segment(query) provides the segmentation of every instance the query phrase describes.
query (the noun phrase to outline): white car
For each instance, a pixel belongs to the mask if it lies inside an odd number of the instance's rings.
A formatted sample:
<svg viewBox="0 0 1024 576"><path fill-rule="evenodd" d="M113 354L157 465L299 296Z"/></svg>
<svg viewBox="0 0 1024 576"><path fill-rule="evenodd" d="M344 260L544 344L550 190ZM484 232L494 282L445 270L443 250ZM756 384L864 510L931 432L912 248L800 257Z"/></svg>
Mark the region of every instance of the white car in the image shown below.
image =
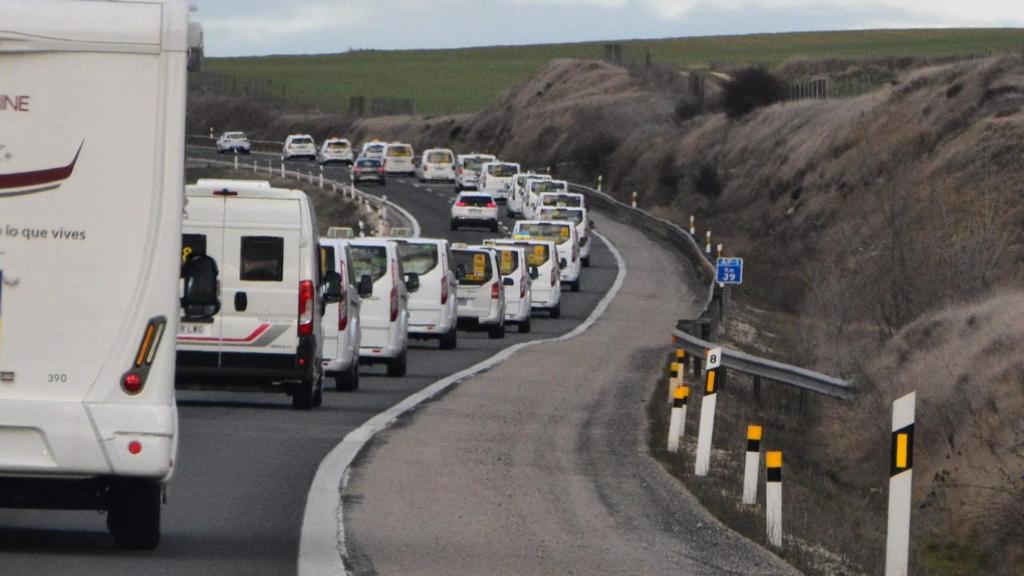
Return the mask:
<svg viewBox="0 0 1024 576"><path fill-rule="evenodd" d="M520 165L516 163L502 162L495 162L485 163L481 167L478 185L478 190L490 194L499 200L507 200L509 193L509 189L513 179L520 171Z"/></svg>
<svg viewBox="0 0 1024 576"><path fill-rule="evenodd" d="M416 171L414 150L411 145L400 143L391 143L386 146L384 152L384 165L386 173L391 174L398 174L415 175Z"/></svg>
<svg viewBox="0 0 1024 576"><path fill-rule="evenodd" d="M201 180L185 188L187 201L183 218L182 255L211 257L219 270L220 301L218 311L197 321L188 320L189 310L182 310L184 318L177 336L177 368L180 387L222 388L242 385L288 393L296 409L309 410L322 402L322 279L313 203L303 191L272 188L267 181Z"/></svg>
<svg viewBox="0 0 1024 576"><path fill-rule="evenodd" d="M498 232L498 209L494 198L490 195L473 192L461 192L456 198L451 207L450 229L454 231L464 226L485 227L494 232Z"/></svg>
<svg viewBox="0 0 1024 576"><path fill-rule="evenodd" d="M524 173L520 173L513 178L510 188L507 203L507 208L508 214L512 217L519 217L523 215L525 209L526 189L528 182L532 180L551 180L551 176L546 174Z"/></svg>
<svg viewBox="0 0 1024 576"><path fill-rule="evenodd" d="M329 138L322 143L318 155L318 162L322 165L327 165L331 163L340 163L348 165L352 165L354 161L354 155L350 141L342 138Z"/></svg>
<svg viewBox="0 0 1024 576"><path fill-rule="evenodd" d="M424 152L418 166L416 175L420 182L436 181L455 182L455 155L450 149L430 149Z"/></svg>
<svg viewBox="0 0 1024 576"><path fill-rule="evenodd" d="M523 214L526 219L535 219L540 205L540 195L544 193L567 193L569 189L567 181L561 180L532 180L527 183L525 196Z"/></svg>
<svg viewBox="0 0 1024 576"><path fill-rule="evenodd" d="M408 315L408 290L418 288L415 280L410 279L408 289L395 241L383 239L360 238L345 241L351 248L352 262L359 293L363 296L360 312L360 364L385 364L389 377L403 377L407 371Z"/></svg>
<svg viewBox="0 0 1024 576"><path fill-rule="evenodd" d="M281 157L282 161L286 161L296 158L304 158L315 161L317 157L317 151L314 139L310 135L302 134L294 134L287 137L283 147Z"/></svg>
<svg viewBox="0 0 1024 576"><path fill-rule="evenodd" d="M574 222L564 221L552 221L528 220L526 221L518 221L515 226L514 235L538 239L550 240L556 243L560 261L560 276L561 282L568 284L573 292L578 292L580 288L580 282L581 266L579 250L579 242Z"/></svg>
<svg viewBox="0 0 1024 576"><path fill-rule="evenodd" d="M516 325L519 333L527 333L531 332L532 292L532 280L530 276L525 249L519 246L488 244L497 254L499 272L501 276L505 294L505 323Z"/></svg>
<svg viewBox="0 0 1024 576"><path fill-rule="evenodd" d="M385 150L387 143L375 140L363 144L359 158L371 158L383 160Z"/></svg>
<svg viewBox="0 0 1024 576"><path fill-rule="evenodd" d="M538 220L552 220L571 221L575 223L580 245L580 255L582 267L590 267L590 257L592 245L590 232L591 224L588 210L580 207L548 207L542 205L538 215Z"/></svg>
<svg viewBox="0 0 1024 576"><path fill-rule="evenodd" d="M523 248L525 252L529 275L531 279L531 310L545 311L549 312L551 318L560 318L560 310L561 288L559 259L556 243L545 240L533 240L522 237L510 239L489 239L485 241L485 245L499 246L514 246Z"/></svg>
<svg viewBox="0 0 1024 576"><path fill-rule="evenodd" d="M452 249L453 261L458 281L458 317L461 322L488 330L489 338L496 339L504 338L505 333L505 296L495 251L485 247L473 247L457 244Z"/></svg>
<svg viewBox="0 0 1024 576"><path fill-rule="evenodd" d="M324 339L322 363L325 376L334 380L336 388L341 391L356 391L359 387L360 308L361 302L349 247L341 238L320 238L321 269L324 273L325 283L324 300L327 308L322 321Z"/></svg>
<svg viewBox="0 0 1024 576"><path fill-rule="evenodd" d="M469 154L457 156L455 186L457 192L465 190L474 190L478 189L479 172L482 165L496 160L496 156L485 154Z"/></svg>
<svg viewBox="0 0 1024 576"><path fill-rule="evenodd" d="M251 144L244 132L223 132L216 142L216 149L218 154L232 153L241 154L249 154L251 151Z"/></svg>
<svg viewBox="0 0 1024 576"><path fill-rule="evenodd" d="M420 288L409 296L409 337L416 339L438 339L442 350L451 350L457 348L457 296L458 284L452 265L448 241L443 239L404 238L396 240L403 269L407 277L416 276Z"/></svg>

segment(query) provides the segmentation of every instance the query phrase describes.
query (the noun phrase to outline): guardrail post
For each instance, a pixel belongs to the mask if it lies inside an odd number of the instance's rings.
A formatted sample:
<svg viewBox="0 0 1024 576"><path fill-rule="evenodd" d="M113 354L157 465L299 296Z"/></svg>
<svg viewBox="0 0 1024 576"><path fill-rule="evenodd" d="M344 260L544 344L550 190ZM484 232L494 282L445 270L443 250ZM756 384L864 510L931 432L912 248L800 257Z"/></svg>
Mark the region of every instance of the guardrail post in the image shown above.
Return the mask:
<svg viewBox="0 0 1024 576"><path fill-rule="evenodd" d="M685 435L685 427L687 407L689 392L689 387L685 386L679 386L674 392L671 413L667 446L668 451L672 453L677 453L680 439Z"/></svg>
<svg viewBox="0 0 1024 576"><path fill-rule="evenodd" d="M668 403L671 404L675 396L675 389L682 385L682 365L674 361L670 364L669 371L668 396Z"/></svg>
<svg viewBox="0 0 1024 576"><path fill-rule="evenodd" d="M695 215L690 215L689 220L689 234L694 237L696 237L695 219Z"/></svg>
<svg viewBox="0 0 1024 576"><path fill-rule="evenodd" d="M214 127L210 126L212 127L209 127L209 137L210 139L214 139Z"/></svg>
<svg viewBox="0 0 1024 576"><path fill-rule="evenodd" d="M717 399L717 393L719 385L718 374L721 363L722 348L717 348L706 351L707 368L705 376L705 384L704 395L701 405L701 411L695 467L695 476L706 476L709 470L711 450Z"/></svg>
<svg viewBox="0 0 1024 576"><path fill-rule="evenodd" d="M286 177L285 164L283 161L280 164L280 176L283 180Z"/></svg>
<svg viewBox="0 0 1024 576"><path fill-rule="evenodd" d="M323 165L319 166L319 188L322 189L324 188L324 170Z"/></svg>
<svg viewBox="0 0 1024 576"><path fill-rule="evenodd" d="M636 191L633 191L631 195L631 204L632 208L637 208L638 206L638 195Z"/></svg>
<svg viewBox="0 0 1024 576"><path fill-rule="evenodd" d="M908 575L912 487L913 447L915 416L916 391L894 401L892 416L892 439L887 531L886 560L885 576L904 576Z"/></svg>
<svg viewBox="0 0 1024 576"><path fill-rule="evenodd" d="M742 502L746 505L752 505L756 504L757 496L757 488L759 477L760 448L763 432L762 426L758 425L748 425L747 432L747 445L745 457L743 491Z"/></svg>
<svg viewBox="0 0 1024 576"><path fill-rule="evenodd" d="M712 234L711 230L706 230L706 240L705 251L706 255L710 260L712 249L711 238L711 234Z"/></svg>
<svg viewBox="0 0 1024 576"><path fill-rule="evenodd" d="M603 177L602 175L598 175L597 188L595 189L599 192L603 191L602 190L603 181Z"/></svg>
<svg viewBox="0 0 1024 576"><path fill-rule="evenodd" d="M779 451L769 451L766 455L766 515L768 544L774 548L781 549L783 545L782 518L782 469L783 453Z"/></svg>

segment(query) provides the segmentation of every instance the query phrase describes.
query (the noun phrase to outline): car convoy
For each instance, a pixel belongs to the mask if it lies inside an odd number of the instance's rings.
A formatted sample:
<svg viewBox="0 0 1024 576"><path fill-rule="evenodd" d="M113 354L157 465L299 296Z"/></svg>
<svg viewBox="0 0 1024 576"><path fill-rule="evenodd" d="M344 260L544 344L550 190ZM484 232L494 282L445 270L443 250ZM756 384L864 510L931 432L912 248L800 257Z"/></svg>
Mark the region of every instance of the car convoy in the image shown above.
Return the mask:
<svg viewBox="0 0 1024 576"><path fill-rule="evenodd" d="M429 238L356 237L350 229L334 228L321 235L314 204L303 191L275 188L267 181L203 179L184 185L186 67L189 56L188 3L181 0L123 1L80 0L60 4L73 28L56 24L45 6L24 2L5 16L5 34L19 49L0 53L4 76L31 96L32 112L4 119L13 146L0 178L0 208L7 221L0 254L0 507L107 511L107 526L118 544L129 549L154 549L160 541L161 507L177 461L178 429L175 388L266 390L290 395L293 408L306 411L322 405L325 382L344 392L359 389L360 366L382 364L391 378L407 374L409 339L434 339L442 351L457 348L459 328L484 330L492 338L503 338L509 325L527 334L535 311L561 316L561 284L579 290L581 245L589 235L586 208L574 198L541 199L541 192L569 193L566 187L539 187L549 176L522 173L519 166L485 154L457 155L447 148L431 148L419 159L408 143L370 141L357 148L345 138L329 138L318 147L310 134L290 134L281 148L281 158L350 165L353 180L385 183L391 174L452 183L460 193L452 206L452 228L476 225L498 232L498 200L544 209L538 219L519 223L513 236L470 245ZM215 141L217 153L249 154L253 147L244 132L228 131ZM68 93L45 79L71 75L90 85ZM108 149L127 132L138 135L129 149ZM136 87L120 93L117 107L105 102L114 85ZM67 134L67 139L39 139L36 134ZM118 174L119 186L110 186L110 174ZM39 329L43 318L61 319Z"/></svg>

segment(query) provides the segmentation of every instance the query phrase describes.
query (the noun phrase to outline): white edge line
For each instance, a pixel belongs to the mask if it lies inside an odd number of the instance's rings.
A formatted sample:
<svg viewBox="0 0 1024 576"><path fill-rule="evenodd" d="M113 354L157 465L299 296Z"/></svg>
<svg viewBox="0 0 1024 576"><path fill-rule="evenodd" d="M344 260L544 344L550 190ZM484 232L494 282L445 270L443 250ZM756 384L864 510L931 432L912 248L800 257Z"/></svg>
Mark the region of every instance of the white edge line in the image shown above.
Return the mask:
<svg viewBox="0 0 1024 576"><path fill-rule="evenodd" d="M299 576L341 576L349 574L345 565L348 555L345 539L343 508L340 495L348 482L351 465L362 450L375 435L391 426L397 419L461 381L501 364L521 350L537 344L565 341L580 335L594 325L621 290L627 274L625 261L613 243L595 231L594 235L601 239L615 258L618 268L617 276L612 286L585 321L569 332L558 337L521 343L505 349L479 363L434 383L375 416L344 437L321 462L308 493L302 524L297 568Z"/></svg>

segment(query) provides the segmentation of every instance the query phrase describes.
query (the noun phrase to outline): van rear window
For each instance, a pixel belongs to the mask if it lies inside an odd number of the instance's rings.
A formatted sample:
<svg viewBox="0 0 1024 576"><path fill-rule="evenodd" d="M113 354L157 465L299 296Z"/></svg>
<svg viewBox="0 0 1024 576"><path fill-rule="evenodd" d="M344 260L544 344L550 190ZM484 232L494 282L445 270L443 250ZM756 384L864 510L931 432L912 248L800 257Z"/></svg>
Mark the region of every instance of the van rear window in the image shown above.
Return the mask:
<svg viewBox="0 0 1024 576"><path fill-rule="evenodd" d="M421 276L427 274L432 271L437 267L439 262L437 245L430 244L398 243L398 251L401 262L406 273L414 273Z"/></svg>
<svg viewBox="0 0 1024 576"><path fill-rule="evenodd" d="M412 157L413 153L411 149L407 147L403 146L392 146L387 149L387 157Z"/></svg>
<svg viewBox="0 0 1024 576"><path fill-rule="evenodd" d="M433 152L428 154L426 158L426 162L437 164L451 164L453 161L452 155L447 152Z"/></svg>
<svg viewBox="0 0 1024 576"><path fill-rule="evenodd" d="M458 275L461 276L460 284L476 286L482 285L488 282L492 277L493 271L488 253L483 251L453 250L454 265Z"/></svg>
<svg viewBox="0 0 1024 576"><path fill-rule="evenodd" d="M579 210L551 209L544 209L540 211L539 219L546 220L556 220L571 221L580 224L583 220L583 211Z"/></svg>
<svg viewBox="0 0 1024 576"><path fill-rule="evenodd" d="M241 281L270 282L279 282L283 281L284 239L280 237L258 237L242 236L241 241L241 260L240 277Z"/></svg>
<svg viewBox="0 0 1024 576"><path fill-rule="evenodd" d="M564 182L543 180L541 181L536 181L531 184L532 188L535 193L558 192L566 191Z"/></svg>
<svg viewBox="0 0 1024 576"><path fill-rule="evenodd" d="M384 246L351 246L351 253L353 260L352 265L357 279L365 275L371 276L372 280L375 282L386 275L388 266L387 251Z"/></svg>
<svg viewBox="0 0 1024 576"><path fill-rule="evenodd" d="M495 177L503 178L515 176L517 174L517 170L515 166L510 164L499 164L497 165L492 165L488 167L488 174Z"/></svg>
<svg viewBox="0 0 1024 576"><path fill-rule="evenodd" d="M558 244L562 244L571 237L570 225L540 222L538 223L522 223L517 226L516 231L517 234L525 234L534 239L550 240L554 241Z"/></svg>
<svg viewBox="0 0 1024 576"><path fill-rule="evenodd" d="M508 276L517 270L519 266L519 256L518 252L511 250L501 250L498 253L499 275L504 276Z"/></svg>

